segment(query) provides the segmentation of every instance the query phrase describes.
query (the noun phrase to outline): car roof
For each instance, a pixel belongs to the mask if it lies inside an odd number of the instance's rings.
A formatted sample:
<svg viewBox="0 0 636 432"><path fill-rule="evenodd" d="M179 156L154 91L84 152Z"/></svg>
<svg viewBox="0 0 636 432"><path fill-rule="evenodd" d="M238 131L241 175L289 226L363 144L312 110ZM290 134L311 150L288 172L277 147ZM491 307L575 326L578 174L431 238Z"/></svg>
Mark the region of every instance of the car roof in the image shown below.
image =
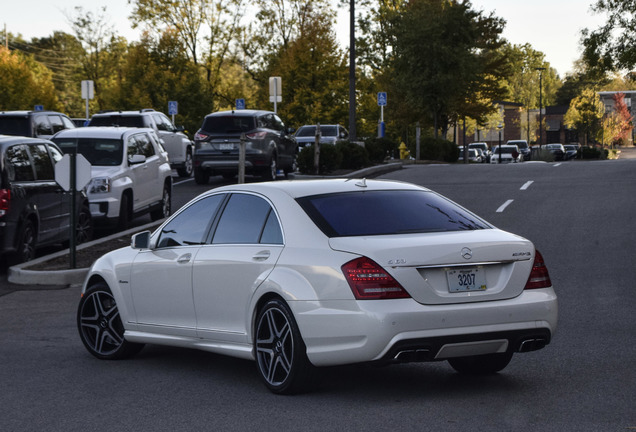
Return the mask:
<svg viewBox="0 0 636 432"><path fill-rule="evenodd" d="M237 191L262 193L266 195L278 193L282 192L294 198L314 195L350 192L385 190L407 190L430 191L423 187L408 183L396 181L360 179L317 179L315 180L293 180L242 184L225 186L213 189L208 194L223 192L228 192Z"/></svg>
<svg viewBox="0 0 636 432"><path fill-rule="evenodd" d="M136 115L147 114L158 113L158 111L151 109L142 109L138 110L128 110L124 111L120 110L119 111L115 110L103 111L93 114L93 116L97 116L99 117L106 116L129 115Z"/></svg>
<svg viewBox="0 0 636 432"><path fill-rule="evenodd" d="M32 114L52 114L67 115L65 114L60 112L47 110L40 111L24 110L16 110L12 111L0 111L0 115L5 115L12 116L10 115L19 116L28 116Z"/></svg>
<svg viewBox="0 0 636 432"><path fill-rule="evenodd" d="M243 110L233 110L219 111L206 115L206 117L215 116L224 116L228 115L245 116L250 116L268 114L275 114L274 112L266 110L255 110L245 109Z"/></svg>
<svg viewBox="0 0 636 432"><path fill-rule="evenodd" d="M48 144L53 144L48 140L40 138L36 138L20 136L0 135L0 146L7 146L17 144L40 143L44 142Z"/></svg>
<svg viewBox="0 0 636 432"><path fill-rule="evenodd" d="M63 137L66 138L83 138L87 137L102 138L121 138L127 134L143 131L150 132L154 132L153 129L147 128L118 127L116 126L100 126L98 127L83 127L72 129L67 129L59 131L54 137L55 138Z"/></svg>

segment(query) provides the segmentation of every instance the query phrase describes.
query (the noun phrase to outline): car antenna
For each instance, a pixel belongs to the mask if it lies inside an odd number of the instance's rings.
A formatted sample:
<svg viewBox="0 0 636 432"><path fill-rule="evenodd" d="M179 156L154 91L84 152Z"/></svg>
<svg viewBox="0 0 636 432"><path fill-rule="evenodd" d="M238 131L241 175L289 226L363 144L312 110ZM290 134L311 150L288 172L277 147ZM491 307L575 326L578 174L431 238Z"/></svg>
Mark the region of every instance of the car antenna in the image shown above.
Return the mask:
<svg viewBox="0 0 636 432"><path fill-rule="evenodd" d="M354 184L359 187L363 187L366 188L367 186L366 182L366 178L363 178L358 182Z"/></svg>

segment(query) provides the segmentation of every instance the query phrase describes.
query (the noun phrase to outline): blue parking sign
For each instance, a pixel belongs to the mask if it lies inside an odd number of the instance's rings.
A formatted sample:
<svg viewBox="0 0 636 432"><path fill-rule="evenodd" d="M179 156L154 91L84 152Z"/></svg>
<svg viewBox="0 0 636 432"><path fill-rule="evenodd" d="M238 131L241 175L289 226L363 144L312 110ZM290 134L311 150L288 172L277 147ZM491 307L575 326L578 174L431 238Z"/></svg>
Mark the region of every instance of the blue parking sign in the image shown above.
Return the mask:
<svg viewBox="0 0 636 432"><path fill-rule="evenodd" d="M43 111L44 109L43 105L35 105L34 107L34 111Z"/></svg>
<svg viewBox="0 0 636 432"><path fill-rule="evenodd" d="M237 110L241 110L246 108L245 101L245 99L241 98L235 100L235 105Z"/></svg>
<svg viewBox="0 0 636 432"><path fill-rule="evenodd" d="M379 106L386 106L387 104L387 93L385 92L378 92L377 99L378 102L377 102Z"/></svg>
<svg viewBox="0 0 636 432"><path fill-rule="evenodd" d="M178 113L178 102L176 101L169 101L168 104L168 114L171 115L177 115Z"/></svg>

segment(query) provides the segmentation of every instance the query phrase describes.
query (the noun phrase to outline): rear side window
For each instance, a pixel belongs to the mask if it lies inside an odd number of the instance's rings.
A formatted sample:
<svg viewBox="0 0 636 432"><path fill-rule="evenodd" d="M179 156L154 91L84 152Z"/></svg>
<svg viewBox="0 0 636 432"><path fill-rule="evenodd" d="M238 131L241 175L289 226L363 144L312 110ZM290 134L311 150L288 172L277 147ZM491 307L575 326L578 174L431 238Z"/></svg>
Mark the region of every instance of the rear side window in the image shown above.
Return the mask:
<svg viewBox="0 0 636 432"><path fill-rule="evenodd" d="M298 199L300 205L322 231L330 237L424 233L482 229L492 228L489 224L445 198L433 192L425 191L376 191L356 192L311 196Z"/></svg>
<svg viewBox="0 0 636 432"><path fill-rule="evenodd" d="M217 226L212 243L217 244L256 244L260 243L277 244L282 244L282 234L280 230L280 225L276 216L268 202L258 196L243 194L233 194L225 208Z"/></svg>
<svg viewBox="0 0 636 432"><path fill-rule="evenodd" d="M209 116L205 118L202 128L200 128L206 132L216 134L235 134L252 130L256 128L254 117L250 116L226 115L221 116Z"/></svg>
<svg viewBox="0 0 636 432"><path fill-rule="evenodd" d="M7 149L5 156L5 163L9 181L34 181L34 174L27 150L25 145L16 145Z"/></svg>
<svg viewBox="0 0 636 432"><path fill-rule="evenodd" d="M10 135L15 136L31 136L31 133L29 125L30 120L26 117L12 116L0 116L0 134Z"/></svg>

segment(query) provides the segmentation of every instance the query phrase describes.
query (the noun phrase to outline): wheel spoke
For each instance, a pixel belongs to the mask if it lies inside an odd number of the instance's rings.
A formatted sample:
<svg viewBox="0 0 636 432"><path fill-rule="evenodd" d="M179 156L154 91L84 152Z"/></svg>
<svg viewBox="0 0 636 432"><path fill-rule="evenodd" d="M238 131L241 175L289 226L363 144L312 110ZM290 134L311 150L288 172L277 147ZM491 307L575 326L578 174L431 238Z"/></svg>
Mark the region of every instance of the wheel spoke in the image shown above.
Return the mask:
<svg viewBox="0 0 636 432"><path fill-rule="evenodd" d="M257 335L256 347L257 351L257 358L265 379L272 385L277 385L284 381L290 374L293 362L293 337L291 327L285 315L278 310L274 309L270 309L264 313L260 320Z"/></svg>

